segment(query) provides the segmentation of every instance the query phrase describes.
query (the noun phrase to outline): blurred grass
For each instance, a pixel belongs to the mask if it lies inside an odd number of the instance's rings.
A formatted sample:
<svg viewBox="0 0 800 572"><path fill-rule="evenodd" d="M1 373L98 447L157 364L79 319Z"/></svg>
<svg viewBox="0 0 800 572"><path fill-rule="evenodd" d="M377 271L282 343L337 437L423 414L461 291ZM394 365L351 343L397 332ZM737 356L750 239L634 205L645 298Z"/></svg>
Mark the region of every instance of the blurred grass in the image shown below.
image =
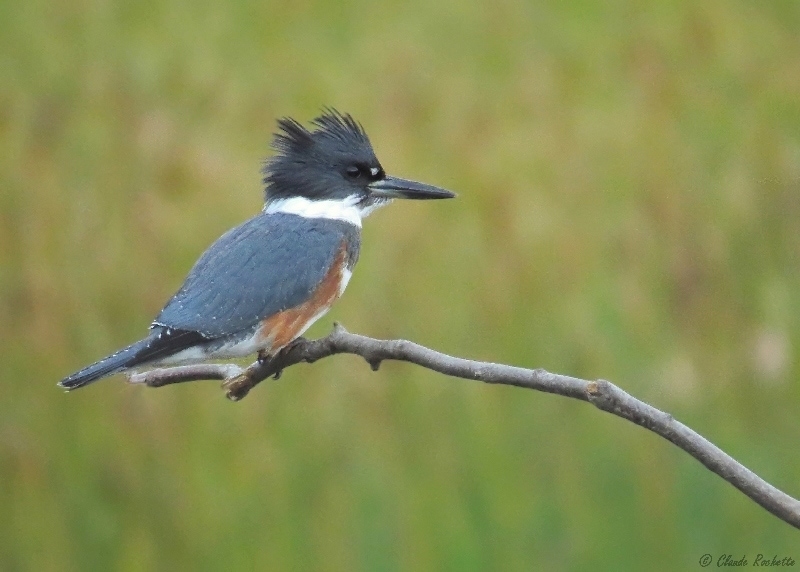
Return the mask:
<svg viewBox="0 0 800 572"><path fill-rule="evenodd" d="M800 337L800 11L796 2L557 2L433 3L313 2L10 2L0 3L0 380L0 566L3 570L300 569L396 570L687 569L704 553L799 555L796 533L660 439L576 402L509 388L481 387L400 364L386 364L377 375L352 357L289 370L280 383L263 385L241 404L226 403L215 383L147 391L112 380L67 397L53 387L60 377L139 337L201 251L221 232L260 209L259 169L278 115L310 119L326 104L351 112L365 125L387 171L458 190L457 203L394 206L367 220L362 260L345 297L310 333L321 336L337 318L354 332L411 339L451 353L613 381L688 423L774 484L800 495L798 348Z"/></svg>

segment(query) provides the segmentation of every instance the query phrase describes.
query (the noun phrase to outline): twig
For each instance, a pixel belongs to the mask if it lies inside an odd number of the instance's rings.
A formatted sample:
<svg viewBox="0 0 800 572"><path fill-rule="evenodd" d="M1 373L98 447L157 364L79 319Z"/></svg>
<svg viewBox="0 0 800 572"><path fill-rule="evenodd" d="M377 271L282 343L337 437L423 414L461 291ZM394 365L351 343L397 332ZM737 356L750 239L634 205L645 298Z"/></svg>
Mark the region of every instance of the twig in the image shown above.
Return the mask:
<svg viewBox="0 0 800 572"><path fill-rule="evenodd" d="M229 364L210 364L159 369L130 376L130 381L154 387L203 379L221 379L228 398L235 401L242 399L256 385L270 376L279 377L283 369L301 362L311 363L334 354L346 353L362 356L376 371L383 360L406 361L446 375L496 384L516 386L560 395L589 402L598 408L648 429L676 445L772 514L796 528L800 528L800 502L766 482L709 441L671 416L631 396L610 382L602 380L592 381L551 373L541 369L534 370L493 363L473 361L443 354L406 340L379 340L347 332L341 325L335 323L333 332L326 337L315 340L298 339L268 361L258 361L245 369Z"/></svg>

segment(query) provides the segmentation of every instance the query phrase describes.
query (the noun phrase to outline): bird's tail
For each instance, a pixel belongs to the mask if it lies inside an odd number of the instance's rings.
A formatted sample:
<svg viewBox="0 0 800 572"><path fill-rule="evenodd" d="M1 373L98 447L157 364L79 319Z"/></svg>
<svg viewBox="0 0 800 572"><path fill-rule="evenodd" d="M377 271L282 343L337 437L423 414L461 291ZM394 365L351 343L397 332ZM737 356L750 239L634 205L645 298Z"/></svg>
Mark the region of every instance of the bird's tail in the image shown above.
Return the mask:
<svg viewBox="0 0 800 572"><path fill-rule="evenodd" d="M115 374L130 366L134 365L137 361L138 354L149 346L151 339L145 338L110 355L72 374L61 380L58 384L61 387L70 390L76 389L87 385L102 378Z"/></svg>

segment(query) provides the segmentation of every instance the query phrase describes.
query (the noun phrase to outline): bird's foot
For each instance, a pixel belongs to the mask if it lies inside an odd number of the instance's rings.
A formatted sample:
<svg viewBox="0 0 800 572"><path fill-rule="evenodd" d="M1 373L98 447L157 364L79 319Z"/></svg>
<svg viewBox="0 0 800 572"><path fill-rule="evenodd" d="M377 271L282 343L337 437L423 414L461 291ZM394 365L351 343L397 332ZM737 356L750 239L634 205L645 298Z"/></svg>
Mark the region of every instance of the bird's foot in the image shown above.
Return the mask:
<svg viewBox="0 0 800 572"><path fill-rule="evenodd" d="M257 363L260 368L269 367L270 364L276 362L280 359L279 356L282 355L280 350L277 354L271 355L266 352L266 351L262 350L257 353ZM279 379L282 372L282 369L277 368L273 376L274 379Z"/></svg>
<svg viewBox="0 0 800 572"><path fill-rule="evenodd" d="M276 380L280 379L283 371L282 365L288 353L299 343L304 342L305 338L299 337L280 349L276 354L272 355L263 350L259 351L257 355L257 362L253 364L244 371L225 380L222 385L228 399L238 401L245 397L252 388L265 378L263 370L272 366L274 373L269 374Z"/></svg>
<svg viewBox="0 0 800 572"><path fill-rule="evenodd" d="M274 376L274 380L280 379L284 368L283 364L285 364L287 357L294 349L299 344L306 343L307 339L301 336L292 341L280 350L274 357L277 364Z"/></svg>

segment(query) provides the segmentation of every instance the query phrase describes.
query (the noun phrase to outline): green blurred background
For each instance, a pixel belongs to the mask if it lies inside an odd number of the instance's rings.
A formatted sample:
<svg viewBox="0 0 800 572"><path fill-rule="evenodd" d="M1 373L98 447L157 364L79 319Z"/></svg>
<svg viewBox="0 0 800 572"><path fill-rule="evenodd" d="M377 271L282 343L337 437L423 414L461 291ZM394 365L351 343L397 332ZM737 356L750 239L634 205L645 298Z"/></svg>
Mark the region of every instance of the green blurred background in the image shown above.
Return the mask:
<svg viewBox="0 0 800 572"><path fill-rule="evenodd" d="M0 6L0 570L456 570L695 569L701 554L800 556L798 534L671 445L644 430L565 398L450 379L407 364L387 363L377 374L353 356L293 368L234 405L212 381L149 391L114 378L68 396L54 387L60 377L140 337L202 250L218 235L261 209L260 167L278 116L290 115L306 122L327 104L352 113L364 124L387 171L457 190L456 202L394 205L366 221L361 261L345 297L309 334L325 335L334 319L366 335L408 338L449 353L593 378L607 378L689 424L778 487L800 495L800 229L800 5L795 1L527 2L378 2L36 1L10 0Z"/></svg>

